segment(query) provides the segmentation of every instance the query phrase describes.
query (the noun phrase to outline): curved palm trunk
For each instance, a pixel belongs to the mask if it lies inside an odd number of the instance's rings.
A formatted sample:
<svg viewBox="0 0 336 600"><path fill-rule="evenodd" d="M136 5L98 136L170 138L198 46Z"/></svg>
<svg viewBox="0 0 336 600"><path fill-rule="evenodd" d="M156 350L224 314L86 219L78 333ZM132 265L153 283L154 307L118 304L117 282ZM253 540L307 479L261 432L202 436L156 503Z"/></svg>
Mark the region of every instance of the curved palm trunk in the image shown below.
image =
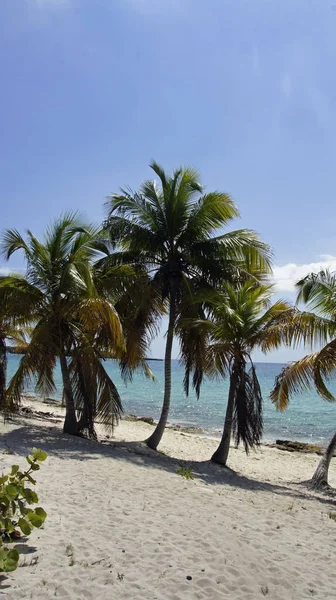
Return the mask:
<svg viewBox="0 0 336 600"><path fill-rule="evenodd" d="M166 345L164 367L164 400L161 415L158 423L152 435L146 440L146 444L151 448L155 450L160 442L164 432L167 422L169 413L171 394L171 360L174 332L176 309L175 295L171 294L170 303L169 320Z"/></svg>
<svg viewBox="0 0 336 600"><path fill-rule="evenodd" d="M230 378L230 385L229 389L228 402L226 412L223 432L220 444L214 454L212 455L211 460L212 461L225 466L227 461L230 446L233 418L235 391L237 380L236 372L234 366Z"/></svg>
<svg viewBox="0 0 336 600"><path fill-rule="evenodd" d="M323 488L328 487L328 474L330 463L336 448L336 432L330 442L316 469L314 474L311 480L311 483L314 488Z"/></svg>
<svg viewBox="0 0 336 600"><path fill-rule="evenodd" d="M60 361L63 383L65 402L66 412L64 424L63 429L63 433L65 433L74 435L78 435L78 425L77 421L74 401L71 384L69 372L65 352L62 350L60 353Z"/></svg>

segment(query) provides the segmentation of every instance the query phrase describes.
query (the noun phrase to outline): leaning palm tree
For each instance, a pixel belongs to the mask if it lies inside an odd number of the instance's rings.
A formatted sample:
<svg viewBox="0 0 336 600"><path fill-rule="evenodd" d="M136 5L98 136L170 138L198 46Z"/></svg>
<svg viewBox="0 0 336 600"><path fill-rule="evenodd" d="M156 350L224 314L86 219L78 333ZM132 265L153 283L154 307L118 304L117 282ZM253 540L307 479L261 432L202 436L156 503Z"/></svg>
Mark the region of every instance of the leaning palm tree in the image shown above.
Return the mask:
<svg viewBox="0 0 336 600"><path fill-rule="evenodd" d="M216 285L224 276L231 279L246 271L258 274L270 272L270 251L268 246L261 242L255 232L248 230L238 230L222 234L221 230L240 214L228 194L217 192L205 193L196 170L189 168L179 168L169 177L157 163L152 162L150 166L160 181L145 181L136 194L129 190L121 190L120 194L110 196L107 204L108 216L105 226L111 237L120 247L119 260L145 266L152 279L153 285L160 293L167 306L168 318L164 370L164 395L162 411L157 427L146 442L149 447L156 449L161 439L168 419L171 394L171 361L173 341L177 322L181 316L181 307L191 304L195 290Z"/></svg>
<svg viewBox="0 0 336 600"><path fill-rule="evenodd" d="M122 408L118 392L101 361L103 353L117 358L123 356L125 344L121 322L107 285L95 277L91 262L97 255L97 229L84 223L78 215L70 213L64 215L47 230L44 241L40 241L28 230L26 240L15 230L6 230L2 240L2 249L7 259L18 250L23 252L27 265L26 276L10 275L1 279L0 289L12 298L12 302L25 303L27 313L31 312L33 323L29 344L17 370L9 385L6 396L9 404L19 404L20 396L27 380L36 377L36 390L51 393L55 390L54 371L56 360L60 362L66 411L64 433L78 434L85 429L94 436L93 419L98 418L106 425L113 425L119 417ZM105 282L109 278L105 272Z"/></svg>
<svg viewBox="0 0 336 600"><path fill-rule="evenodd" d="M330 378L335 376L336 362L336 273L322 270L316 274L312 273L297 283L298 294L297 303L303 302L311 312L306 314L308 319L313 325L305 341L312 346L316 344L323 346L320 350L307 355L301 359L287 365L276 379L274 387L271 393L271 398L278 410L282 411L288 407L290 397L295 394L304 392L315 387L321 398L331 402L336 399L325 384ZM328 473L330 462L336 447L336 433L332 438L310 482L313 487L319 488L328 487Z"/></svg>
<svg viewBox="0 0 336 600"><path fill-rule="evenodd" d="M207 364L213 363L213 372L229 378L229 392L223 432L220 443L211 460L225 466L227 462L232 432L237 446L242 440L246 453L260 443L263 429L262 396L256 369L251 356L252 352L259 348L266 353L277 348L284 343L289 344L294 337L298 324L298 313L286 302L280 300L271 305L270 301L273 291L272 285L263 285L250 278L238 286L227 282L223 282L221 291L214 296L211 301L210 318L206 321L195 321L194 329L202 329L208 337Z"/></svg>

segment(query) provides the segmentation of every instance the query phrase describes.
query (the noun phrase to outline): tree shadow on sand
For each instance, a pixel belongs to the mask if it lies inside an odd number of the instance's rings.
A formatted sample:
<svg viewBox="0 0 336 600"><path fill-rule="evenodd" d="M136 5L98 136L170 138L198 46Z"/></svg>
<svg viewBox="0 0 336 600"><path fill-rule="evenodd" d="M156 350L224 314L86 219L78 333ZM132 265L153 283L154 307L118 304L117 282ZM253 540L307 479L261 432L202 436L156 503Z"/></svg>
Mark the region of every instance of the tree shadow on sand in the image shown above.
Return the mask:
<svg viewBox="0 0 336 600"><path fill-rule="evenodd" d="M336 498L332 492L320 493L312 492L299 484L289 482L283 485L261 481L240 474L227 467L222 467L209 461L185 461L151 450L143 442L109 441L99 442L63 434L57 426L36 423L27 425L25 421L16 420L15 424L21 426L2 434L0 441L0 453L24 456L30 453L34 446L46 451L51 456L56 456L61 459L80 461L95 460L106 457L122 462L129 462L135 465L163 470L175 475L177 470L181 465L191 468L194 479L206 484L234 487L251 491L272 493L287 496L293 499L310 500L318 501L324 504L336 505Z"/></svg>

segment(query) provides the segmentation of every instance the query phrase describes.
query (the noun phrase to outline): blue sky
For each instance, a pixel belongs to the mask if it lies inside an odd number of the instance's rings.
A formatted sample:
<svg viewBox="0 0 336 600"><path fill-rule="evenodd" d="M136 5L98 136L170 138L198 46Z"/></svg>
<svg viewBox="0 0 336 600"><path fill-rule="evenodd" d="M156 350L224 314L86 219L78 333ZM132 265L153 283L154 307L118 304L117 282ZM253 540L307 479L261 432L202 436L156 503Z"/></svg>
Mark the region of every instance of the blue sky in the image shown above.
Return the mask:
<svg viewBox="0 0 336 600"><path fill-rule="evenodd" d="M231 193L243 215L239 225L256 229L274 248L276 281L281 297L293 298L293 283L297 277L322 265L336 268L335 221L336 80L334 75L336 54L336 4L322 0L207 0L2 0L0 6L0 62L2 77L1 108L0 187L2 227L30 228L40 236L48 222L66 208L83 210L91 220L101 221L105 196L127 183L135 188L150 175L147 164L153 157L169 170L181 164L194 164L200 171L204 185ZM267 360L286 360L300 354L284 350ZM161 337L153 345L153 355L162 356L164 343ZM9 266L20 268L18 257Z"/></svg>

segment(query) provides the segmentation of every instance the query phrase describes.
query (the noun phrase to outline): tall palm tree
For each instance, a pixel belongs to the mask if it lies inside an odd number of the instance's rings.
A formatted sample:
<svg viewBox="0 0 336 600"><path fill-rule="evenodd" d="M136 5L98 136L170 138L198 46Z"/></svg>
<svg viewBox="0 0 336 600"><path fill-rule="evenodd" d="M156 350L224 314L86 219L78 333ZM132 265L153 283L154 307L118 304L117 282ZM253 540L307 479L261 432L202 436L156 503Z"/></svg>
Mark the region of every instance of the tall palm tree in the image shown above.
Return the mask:
<svg viewBox="0 0 336 600"><path fill-rule="evenodd" d="M168 419L171 394L171 360L174 335L182 307L191 304L195 290L214 285L226 276L232 278L244 269L260 273L268 272L270 267L270 248L261 242L255 232L248 230L238 230L223 234L221 230L233 219L239 216L236 206L228 195L217 191L206 193L200 183L198 173L192 168L180 168L170 176L154 161L150 166L160 181L145 181L136 194L129 190L123 190L118 194L109 197L106 229L121 248L120 260L145 266L168 308L168 327L166 339L164 370L164 395L162 411L157 427L146 442L150 448L156 449L161 439Z"/></svg>
<svg viewBox="0 0 336 600"><path fill-rule="evenodd" d="M97 241L97 229L84 223L78 215L70 213L64 215L47 230L44 241L40 241L28 230L26 240L15 230L8 230L3 234L2 249L7 259L18 250L23 252L27 265L26 276L8 276L1 279L0 288L17 303L24 301L26 310L34 321L29 344L17 370L10 383L7 392L8 403L18 404L26 381L36 376L36 390L51 393L55 390L54 371L56 360L60 361L66 410L64 433L77 434L84 430L94 435L93 421L96 416L106 425L113 425L118 418L122 409L118 391L101 363L102 353L117 357L124 357L125 343L121 322L109 289L111 281L106 272L100 278L92 267L92 261L97 255L97 247L103 248Z"/></svg>
<svg viewBox="0 0 336 600"><path fill-rule="evenodd" d="M320 350L307 355L301 359L287 365L276 379L274 387L271 393L271 398L277 409L282 411L288 407L290 397L295 394L304 392L315 387L322 399L329 401L336 400L326 385L326 381L335 375L336 363L336 273L322 270L317 273L311 273L297 283L298 294L297 303L303 302L311 312L306 313L308 319L313 325L305 341L312 346L316 344L323 346ZM332 438L311 480L313 487L319 488L328 487L328 473L330 462L336 448L336 433Z"/></svg>
<svg viewBox="0 0 336 600"><path fill-rule="evenodd" d="M228 458L231 436L233 432L237 446L242 440L246 452L260 443L263 429L262 396L255 366L251 356L252 352L259 348L266 353L277 348L283 343L288 344L295 336L295 332L298 325L298 313L286 302L280 300L271 305L270 301L273 291L272 286L260 284L253 279L249 279L239 285L228 282L223 282L221 291L213 296L208 321L195 321L194 327L203 330L208 337L207 356L207 364L213 363L213 374L217 372L224 377L229 377L229 392L223 432L220 443L211 460L225 466Z"/></svg>

